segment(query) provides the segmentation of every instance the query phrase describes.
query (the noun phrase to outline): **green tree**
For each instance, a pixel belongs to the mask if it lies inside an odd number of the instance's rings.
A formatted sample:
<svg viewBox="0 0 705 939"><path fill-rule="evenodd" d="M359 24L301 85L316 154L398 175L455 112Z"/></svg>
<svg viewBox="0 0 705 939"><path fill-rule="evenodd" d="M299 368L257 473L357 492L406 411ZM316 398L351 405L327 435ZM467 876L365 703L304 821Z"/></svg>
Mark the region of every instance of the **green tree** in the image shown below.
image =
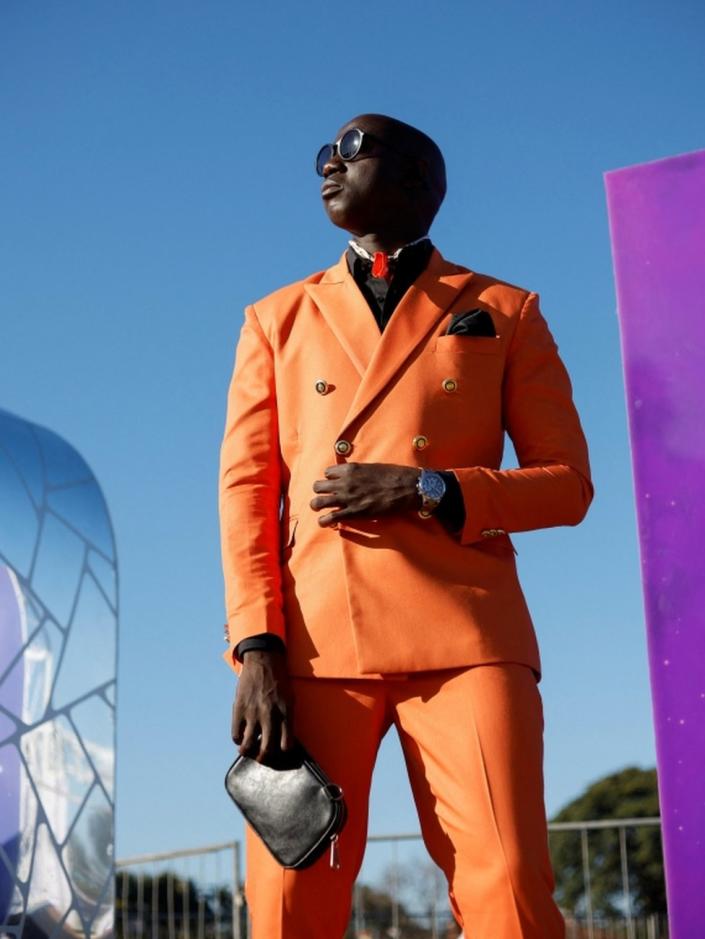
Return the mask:
<svg viewBox="0 0 705 939"><path fill-rule="evenodd" d="M629 767L594 782L577 798L564 807L551 821L559 822L648 817L659 816L656 770ZM667 911L660 830L657 826L626 830L631 909L634 915L662 914ZM590 831L588 837L592 905L595 915L610 917L622 915L622 874L618 831L614 829ZM551 850L556 878L556 898L561 907L579 916L585 911L586 901L580 832L551 832Z"/></svg>

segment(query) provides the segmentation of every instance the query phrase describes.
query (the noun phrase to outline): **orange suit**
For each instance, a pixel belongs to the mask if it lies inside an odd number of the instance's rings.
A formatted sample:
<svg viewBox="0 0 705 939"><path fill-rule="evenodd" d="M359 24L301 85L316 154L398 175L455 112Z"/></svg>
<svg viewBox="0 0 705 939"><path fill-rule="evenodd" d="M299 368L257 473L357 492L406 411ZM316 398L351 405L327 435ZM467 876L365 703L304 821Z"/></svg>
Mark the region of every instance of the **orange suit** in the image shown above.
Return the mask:
<svg viewBox="0 0 705 939"><path fill-rule="evenodd" d="M318 697L344 687L339 703L381 681L370 715L386 701L379 732L402 719L387 697L401 680L413 699L415 683L437 673L435 724L443 719L443 688L462 675L505 675L484 697L499 708L510 683L520 685L541 669L534 631L517 576L510 533L580 522L592 498L587 447L572 400L569 379L539 308L537 295L447 262L435 249L426 269L404 295L382 335L343 258L330 269L282 289L247 308L239 341L221 457L220 505L229 641L226 660L237 669L232 650L242 639L270 631L286 641L288 667L297 688L296 731L332 776L345 768L316 733L320 700L310 713L298 703L312 679L336 680L313 683ZM309 503L326 466L346 461L392 463L454 471L462 491L467 516L461 532L451 535L437 519L416 512L342 521L335 529L320 527ZM325 861L300 874L264 873L269 861L256 846L250 849L248 892L255 898L255 936L299 936L295 926L258 933L257 907L287 906L252 883L292 882L292 897L324 874ZM497 337L444 335L452 314L478 307L490 312ZM342 840L355 845L344 882L354 876L367 809L357 822L352 814ZM532 739L525 745L539 774L531 785L540 792L540 722L533 706ZM505 431L512 439L520 467L500 470ZM494 928L490 939L535 935L525 926L508 926L506 932ZM346 752L354 752L355 727L345 726ZM543 923L535 936L547 939L560 934ZM320 937L339 939L329 920ZM318 939L310 923L300 935ZM454 905L459 920L467 919L462 906ZM466 902L465 911L478 905L478 897ZM441 854L427 837L430 853ZM429 808L419 804L422 821Z"/></svg>

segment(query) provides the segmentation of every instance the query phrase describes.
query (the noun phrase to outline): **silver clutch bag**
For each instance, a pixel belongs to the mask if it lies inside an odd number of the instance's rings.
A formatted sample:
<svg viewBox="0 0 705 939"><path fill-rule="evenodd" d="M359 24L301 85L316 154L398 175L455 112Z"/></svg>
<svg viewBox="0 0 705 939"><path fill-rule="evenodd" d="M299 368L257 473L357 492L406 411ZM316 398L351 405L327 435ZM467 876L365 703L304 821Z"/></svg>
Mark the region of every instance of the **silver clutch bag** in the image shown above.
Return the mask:
<svg viewBox="0 0 705 939"><path fill-rule="evenodd" d="M347 817L342 789L329 780L321 768L300 746L290 754L282 754L276 766L269 766L239 755L226 774L224 788L282 868L301 869L312 865L326 850L330 850L330 865L338 868L337 841Z"/></svg>

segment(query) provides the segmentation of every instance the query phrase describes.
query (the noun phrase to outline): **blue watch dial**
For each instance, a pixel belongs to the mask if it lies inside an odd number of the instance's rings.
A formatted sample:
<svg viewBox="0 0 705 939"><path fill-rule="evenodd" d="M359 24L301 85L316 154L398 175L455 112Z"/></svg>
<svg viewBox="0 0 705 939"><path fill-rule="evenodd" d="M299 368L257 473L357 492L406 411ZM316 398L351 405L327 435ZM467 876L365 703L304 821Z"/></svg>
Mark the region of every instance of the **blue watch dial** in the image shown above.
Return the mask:
<svg viewBox="0 0 705 939"><path fill-rule="evenodd" d="M445 494L446 486L444 479L439 473L422 469L417 486L418 491L421 496L424 508L431 509L435 509Z"/></svg>

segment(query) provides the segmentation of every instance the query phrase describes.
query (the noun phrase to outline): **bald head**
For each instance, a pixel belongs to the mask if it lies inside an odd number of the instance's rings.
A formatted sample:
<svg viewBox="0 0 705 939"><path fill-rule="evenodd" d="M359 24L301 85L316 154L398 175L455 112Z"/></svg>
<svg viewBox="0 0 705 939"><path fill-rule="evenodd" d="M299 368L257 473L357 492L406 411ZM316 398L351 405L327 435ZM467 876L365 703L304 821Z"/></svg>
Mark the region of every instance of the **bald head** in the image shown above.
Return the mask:
<svg viewBox="0 0 705 939"><path fill-rule="evenodd" d="M355 127L364 133L361 150L353 158L344 160L337 151L332 150L323 169L322 195L327 214L334 224L347 230L357 237L376 234L378 244L401 245L426 234L443 200L446 190L445 163L439 147L428 135L410 125L389 116L378 114L361 114L344 124L333 139L340 140L344 134Z"/></svg>
<svg viewBox="0 0 705 939"><path fill-rule="evenodd" d="M418 165L421 173L421 181L429 195L429 201L434 207L430 222L437 212L445 196L447 186L445 163L441 150L432 138L417 128L390 116L379 114L362 114L347 122L345 128L357 126L376 134L385 142L392 146L402 155Z"/></svg>

